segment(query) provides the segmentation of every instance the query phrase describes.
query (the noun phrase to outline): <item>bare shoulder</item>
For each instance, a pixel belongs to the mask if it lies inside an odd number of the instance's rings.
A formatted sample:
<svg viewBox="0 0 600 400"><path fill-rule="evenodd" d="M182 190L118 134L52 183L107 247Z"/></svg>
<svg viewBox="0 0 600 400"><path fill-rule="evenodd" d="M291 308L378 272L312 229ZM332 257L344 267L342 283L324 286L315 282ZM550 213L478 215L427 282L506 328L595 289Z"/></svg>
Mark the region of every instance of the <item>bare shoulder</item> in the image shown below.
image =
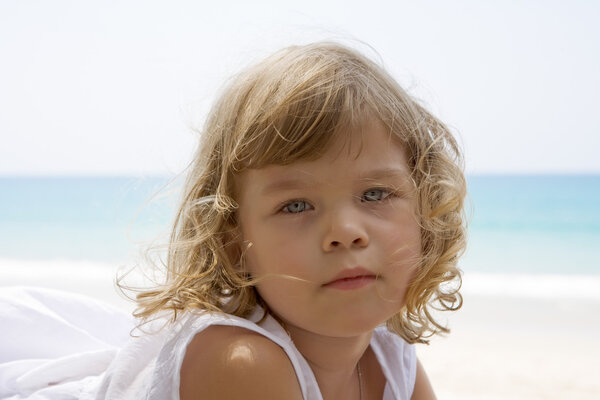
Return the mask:
<svg viewBox="0 0 600 400"><path fill-rule="evenodd" d="M292 364L284 350L278 345L262 335L240 327L224 326L211 326L195 336L188 346L181 368L180 383L180 396L181 400L198 399L260 399L271 398L302 399L301 390Z"/></svg>
<svg viewBox="0 0 600 400"><path fill-rule="evenodd" d="M432 387L425 371L425 370L419 360L417 358L417 367L415 384L411 400L435 400L436 398Z"/></svg>

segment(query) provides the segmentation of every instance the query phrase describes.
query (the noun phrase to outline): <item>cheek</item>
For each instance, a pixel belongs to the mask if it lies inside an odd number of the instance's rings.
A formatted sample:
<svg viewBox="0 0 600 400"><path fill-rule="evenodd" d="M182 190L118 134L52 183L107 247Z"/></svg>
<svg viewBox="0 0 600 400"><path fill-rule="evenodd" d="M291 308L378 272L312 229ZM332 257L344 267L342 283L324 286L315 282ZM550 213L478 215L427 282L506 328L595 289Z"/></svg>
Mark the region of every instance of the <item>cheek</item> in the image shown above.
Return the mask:
<svg viewBox="0 0 600 400"><path fill-rule="evenodd" d="M382 239L386 246L389 254L398 256L397 259L408 258L414 259L420 257L421 253L421 229L417 222L413 216L407 216L389 221Z"/></svg>
<svg viewBox="0 0 600 400"><path fill-rule="evenodd" d="M252 237L257 239L246 239L253 244L247 251L244 256L246 263L246 267L251 274L282 273L300 277L306 272L311 264L309 260L311 254L307 243L303 240L302 236L295 233L285 237L281 234L274 235L267 232L256 232Z"/></svg>
<svg viewBox="0 0 600 400"><path fill-rule="evenodd" d="M403 292L416 275L422 253L421 250L421 229L413 218L395 222L387 232L385 243L385 252L387 255L386 266L384 270L384 278L387 274L387 280L390 285L390 289L396 291Z"/></svg>
<svg viewBox="0 0 600 400"><path fill-rule="evenodd" d="M262 238L249 249L245 256L245 268L257 280L256 289L261 297L276 314L283 316L289 314L289 310L296 308L298 302L302 303L315 280L307 265L311 264L305 252L300 250L296 244L283 243L279 239L275 244Z"/></svg>

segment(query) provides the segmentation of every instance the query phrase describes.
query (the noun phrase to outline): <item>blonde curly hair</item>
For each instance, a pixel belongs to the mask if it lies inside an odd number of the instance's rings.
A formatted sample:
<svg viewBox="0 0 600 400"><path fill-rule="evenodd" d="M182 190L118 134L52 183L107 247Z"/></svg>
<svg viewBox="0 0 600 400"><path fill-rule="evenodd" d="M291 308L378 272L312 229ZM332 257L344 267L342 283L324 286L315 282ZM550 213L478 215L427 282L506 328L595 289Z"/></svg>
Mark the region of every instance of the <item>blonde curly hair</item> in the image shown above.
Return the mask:
<svg viewBox="0 0 600 400"><path fill-rule="evenodd" d="M188 174L170 238L164 282L154 288L138 293L136 315L143 323L162 311L172 311L174 321L179 312L198 309L223 312L246 318L259 303L268 313L269 308L257 293L254 281L239 266L244 250L235 245L236 209L233 186L235 176L245 169L317 159L334 139L348 134L347 127L356 127L366 120L377 118L408 151L411 176L415 184L421 233L422 252L417 275L410 283L403 308L387 322L387 327L410 343L426 343L429 336L449 330L434 319L431 310L456 310L463 304L460 293L461 275L457 262L466 245L466 232L463 205L466 189L459 147L447 127L404 91L382 67L354 50L336 43L322 42L283 49L234 77L211 110L201 133L201 140Z"/></svg>

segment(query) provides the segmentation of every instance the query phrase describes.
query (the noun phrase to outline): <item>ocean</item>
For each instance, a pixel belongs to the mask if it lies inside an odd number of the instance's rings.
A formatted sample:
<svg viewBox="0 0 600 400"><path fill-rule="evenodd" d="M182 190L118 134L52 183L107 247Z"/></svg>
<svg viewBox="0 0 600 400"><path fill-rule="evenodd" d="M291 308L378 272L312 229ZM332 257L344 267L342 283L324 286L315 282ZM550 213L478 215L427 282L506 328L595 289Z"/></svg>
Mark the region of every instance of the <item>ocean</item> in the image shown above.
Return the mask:
<svg viewBox="0 0 600 400"><path fill-rule="evenodd" d="M79 260L118 263L135 256L148 243L162 243L167 238L179 192L179 185L177 181L166 190L161 190L170 179L163 177L1 177L0 185L0 260ZM600 276L600 175L468 175L469 194L467 212L470 217L468 249L460 265L465 273L494 274Z"/></svg>

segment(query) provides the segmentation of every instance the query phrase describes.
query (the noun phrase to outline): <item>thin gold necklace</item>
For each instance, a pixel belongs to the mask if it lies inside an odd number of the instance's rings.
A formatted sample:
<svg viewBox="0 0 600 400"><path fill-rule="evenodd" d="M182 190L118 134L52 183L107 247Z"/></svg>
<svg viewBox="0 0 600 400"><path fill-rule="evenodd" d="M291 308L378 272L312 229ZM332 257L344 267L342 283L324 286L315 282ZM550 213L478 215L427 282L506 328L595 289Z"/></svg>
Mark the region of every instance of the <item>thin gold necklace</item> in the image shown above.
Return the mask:
<svg viewBox="0 0 600 400"><path fill-rule="evenodd" d="M357 365L358 380L359 386L359 400L362 400L363 398L363 391L362 376L362 372L360 366L360 359Z"/></svg>

